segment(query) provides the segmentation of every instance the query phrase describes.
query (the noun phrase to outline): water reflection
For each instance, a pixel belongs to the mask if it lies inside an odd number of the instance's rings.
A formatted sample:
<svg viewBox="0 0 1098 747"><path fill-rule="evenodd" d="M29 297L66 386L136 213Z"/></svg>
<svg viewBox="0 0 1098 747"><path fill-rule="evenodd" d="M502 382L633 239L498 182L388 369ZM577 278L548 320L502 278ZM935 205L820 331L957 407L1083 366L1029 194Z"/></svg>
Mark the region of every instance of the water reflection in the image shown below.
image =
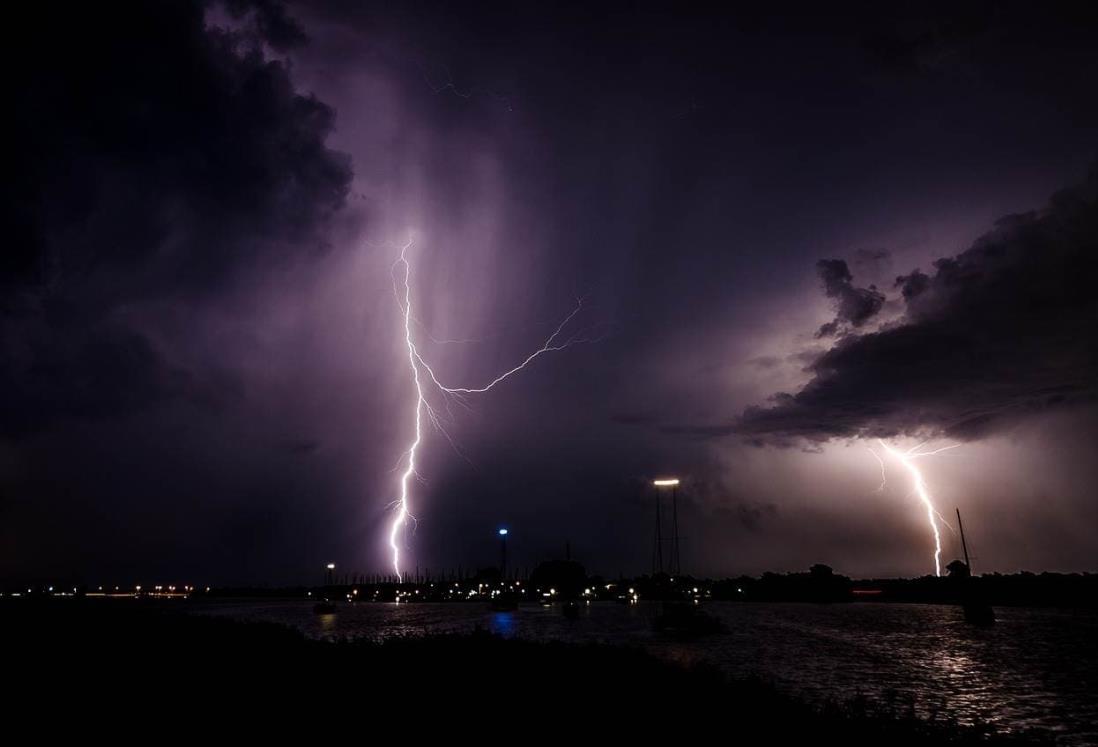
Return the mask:
<svg viewBox="0 0 1098 747"><path fill-rule="evenodd" d="M489 628L491 632L504 637L509 638L515 636L515 624L514 613L510 612L501 611L493 613Z"/></svg>
<svg viewBox="0 0 1098 747"><path fill-rule="evenodd" d="M317 615L316 619L319 624L321 632L326 636L330 636L336 633L337 625L337 619L336 614L332 613L328 614Z"/></svg>
<svg viewBox="0 0 1098 747"><path fill-rule="evenodd" d="M709 660L733 674L759 676L811 700L860 698L929 718L946 717L968 724L990 724L1004 733L1035 727L1056 731L1058 745L1098 744L1098 692L1091 684L1098 667L1098 614L1057 610L1001 609L996 627L979 631L964 624L959 608L932 605L854 604L833 605L712 603L708 608L728 625L730 634L683 643L664 640L651 631L655 605L590 604L577 619L567 619L559 606L525 606L503 613L478 604L364 604L341 606L336 616L313 615L309 603L285 602L219 603L195 604L200 611L248 619L272 620L292 625L315 637L363 636L373 638L486 629L504 636L537 640L604 641L644 647L657 655L683 662Z"/></svg>

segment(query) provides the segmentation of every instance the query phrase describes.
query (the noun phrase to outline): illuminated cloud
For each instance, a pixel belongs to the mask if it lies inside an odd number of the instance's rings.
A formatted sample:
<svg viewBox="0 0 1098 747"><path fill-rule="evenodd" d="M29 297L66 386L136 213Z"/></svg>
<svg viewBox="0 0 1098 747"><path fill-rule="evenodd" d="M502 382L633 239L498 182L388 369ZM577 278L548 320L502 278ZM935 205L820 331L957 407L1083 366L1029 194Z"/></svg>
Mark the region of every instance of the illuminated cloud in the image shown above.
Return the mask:
<svg viewBox="0 0 1098 747"><path fill-rule="evenodd" d="M1094 288L1094 258L1098 248L1098 168L1082 184L1060 191L1043 210L1006 217L962 254L937 260L930 275L917 270L896 279L906 305L903 319L878 331L845 337L808 366L813 378L800 392L775 394L771 407L750 407L730 430L762 440L882 437L921 432L973 440L1037 413L1094 402L1098 391L1098 348L1092 340L1098 319L1098 296ZM849 293L849 276L842 262L828 266L828 296Z"/></svg>

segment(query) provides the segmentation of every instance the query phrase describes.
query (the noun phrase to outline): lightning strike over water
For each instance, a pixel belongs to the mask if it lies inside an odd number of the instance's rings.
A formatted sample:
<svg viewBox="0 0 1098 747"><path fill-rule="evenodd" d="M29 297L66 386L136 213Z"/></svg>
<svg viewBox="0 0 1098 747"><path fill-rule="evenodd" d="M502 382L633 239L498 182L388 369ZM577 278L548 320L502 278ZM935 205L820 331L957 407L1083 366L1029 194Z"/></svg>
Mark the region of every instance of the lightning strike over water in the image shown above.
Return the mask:
<svg viewBox="0 0 1098 747"><path fill-rule="evenodd" d="M906 451L901 451L887 444L883 440L877 439L880 446L889 454L895 457L909 472L913 478L914 492L926 508L928 522L933 533L935 546L934 559L936 576L941 576L941 534L939 526L940 519L952 532L953 528L944 519L934 505L923 475L913 460L920 457L935 455L960 446L956 444L925 452L919 450L925 443L921 443ZM882 465L882 482L878 491L883 490L885 486L884 473L884 463L877 454L870 450Z"/></svg>
<svg viewBox="0 0 1098 747"><path fill-rule="evenodd" d="M444 400L449 418L452 419L451 400L463 405L465 395L484 393L523 369L544 353L559 351L576 344L596 341L576 334L560 342L561 334L582 309L582 299L577 300L576 306L537 350L527 356L518 364L479 387L451 387L443 384L421 354L417 346L413 330L419 323L413 314L411 276L411 265L406 254L414 242L408 241L401 249L399 257L393 265L395 294L403 315L404 338L416 394L416 403L414 409L414 438L404 454L404 469L400 477L399 497L391 504L396 510L389 532L389 544L392 554L393 568L398 580L402 578L401 565L401 534L409 521L416 521L409 509L410 484L413 477L417 477L416 464L417 452L424 439L423 426L424 417L456 447L425 391L425 385L430 383ZM397 269L403 276L398 287Z"/></svg>

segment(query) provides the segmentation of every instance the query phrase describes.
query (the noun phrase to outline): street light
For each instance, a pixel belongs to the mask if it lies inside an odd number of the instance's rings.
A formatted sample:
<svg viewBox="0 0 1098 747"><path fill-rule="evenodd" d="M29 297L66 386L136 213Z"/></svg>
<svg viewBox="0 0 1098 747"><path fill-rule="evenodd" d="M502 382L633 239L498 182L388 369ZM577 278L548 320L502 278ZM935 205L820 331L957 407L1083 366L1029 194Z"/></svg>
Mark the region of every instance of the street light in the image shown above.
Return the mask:
<svg viewBox="0 0 1098 747"><path fill-rule="evenodd" d="M680 483L678 478L669 477L652 480L657 491L656 495L657 511L657 557L659 561L659 568L662 573L662 540L659 513L659 489L667 487L672 489L673 512L673 523L671 553L669 569L672 574L679 574L681 570L677 516L677 488Z"/></svg>
<svg viewBox="0 0 1098 747"><path fill-rule="evenodd" d="M328 587L329 586L333 585L333 572L336 567L335 563L328 563L326 566L327 571L326 578Z"/></svg>
<svg viewBox="0 0 1098 747"><path fill-rule="evenodd" d="M506 577L507 557L507 544L506 542L509 531L506 527L502 527L497 530L501 541L501 564L500 568L501 572L501 581Z"/></svg>

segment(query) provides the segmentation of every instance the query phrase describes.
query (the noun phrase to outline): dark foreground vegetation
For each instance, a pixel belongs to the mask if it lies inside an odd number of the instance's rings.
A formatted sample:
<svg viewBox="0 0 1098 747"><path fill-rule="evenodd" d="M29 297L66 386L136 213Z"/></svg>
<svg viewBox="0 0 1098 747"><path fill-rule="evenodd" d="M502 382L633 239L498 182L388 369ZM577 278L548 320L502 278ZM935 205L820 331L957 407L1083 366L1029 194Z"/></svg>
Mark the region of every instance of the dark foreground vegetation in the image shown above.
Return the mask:
<svg viewBox="0 0 1098 747"><path fill-rule="evenodd" d="M614 737L699 736L743 744L947 745L1041 743L1037 736L992 737L987 729L919 720L907 711L852 704L813 708L754 680L731 680L706 665L683 666L664 662L640 651L608 645L545 644L502 639L486 633L385 641L316 641L282 626L191 615L152 600L70 599L4 600L0 603L9 694L4 702L13 718L35 718L45 713L59 717L59 723L132 728L148 722L247 728L251 733L317 731L320 739L351 728L379 735L393 730L411 735L451 735L456 739L528 734L589 736L593 731Z"/></svg>

